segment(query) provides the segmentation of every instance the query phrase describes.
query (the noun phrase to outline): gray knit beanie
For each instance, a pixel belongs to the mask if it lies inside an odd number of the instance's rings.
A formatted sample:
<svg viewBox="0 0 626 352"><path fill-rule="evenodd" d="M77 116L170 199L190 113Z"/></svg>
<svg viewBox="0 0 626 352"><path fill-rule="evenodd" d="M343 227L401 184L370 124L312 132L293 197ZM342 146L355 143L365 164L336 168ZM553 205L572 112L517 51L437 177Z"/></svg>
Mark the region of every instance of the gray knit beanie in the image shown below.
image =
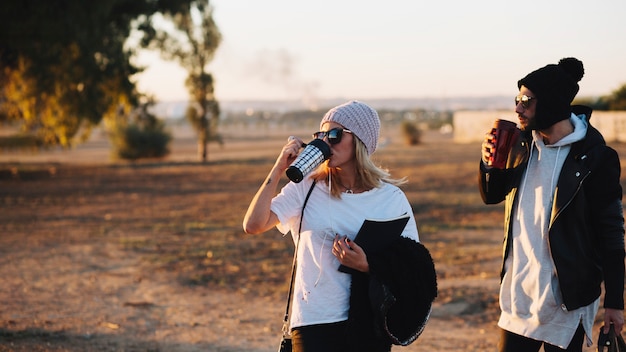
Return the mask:
<svg viewBox="0 0 626 352"><path fill-rule="evenodd" d="M325 122L336 122L352 132L356 137L364 143L369 155L373 154L376 149L378 141L380 129L380 120L376 111L368 105L358 101L351 101L335 107L327 111L320 124L320 129Z"/></svg>

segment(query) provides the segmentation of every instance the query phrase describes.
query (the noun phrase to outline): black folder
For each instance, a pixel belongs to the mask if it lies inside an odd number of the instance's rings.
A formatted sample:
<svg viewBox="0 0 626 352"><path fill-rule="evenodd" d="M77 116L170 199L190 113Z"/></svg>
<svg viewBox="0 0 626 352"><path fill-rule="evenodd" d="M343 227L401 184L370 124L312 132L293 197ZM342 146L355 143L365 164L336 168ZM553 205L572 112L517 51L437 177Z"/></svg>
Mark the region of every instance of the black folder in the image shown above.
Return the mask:
<svg viewBox="0 0 626 352"><path fill-rule="evenodd" d="M399 237L400 237L409 219L409 214L406 213L396 218L386 219L366 219L360 228L354 240L359 246L363 248L364 252L369 255L385 249ZM353 273L357 272L356 270L342 265L341 264L338 270L345 273Z"/></svg>

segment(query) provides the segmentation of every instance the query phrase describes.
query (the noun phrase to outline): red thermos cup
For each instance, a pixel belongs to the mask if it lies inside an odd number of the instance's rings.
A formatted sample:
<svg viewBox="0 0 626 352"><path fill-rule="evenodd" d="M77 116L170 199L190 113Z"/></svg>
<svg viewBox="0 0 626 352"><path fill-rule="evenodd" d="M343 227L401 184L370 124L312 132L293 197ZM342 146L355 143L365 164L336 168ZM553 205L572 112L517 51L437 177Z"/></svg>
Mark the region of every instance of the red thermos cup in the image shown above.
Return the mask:
<svg viewBox="0 0 626 352"><path fill-rule="evenodd" d="M493 143L495 147L492 151L492 155L488 163L492 167L501 169L505 168L508 155L513 145L518 138L520 131L517 127L516 123L507 120L497 119L494 123L492 130L492 133L495 137Z"/></svg>

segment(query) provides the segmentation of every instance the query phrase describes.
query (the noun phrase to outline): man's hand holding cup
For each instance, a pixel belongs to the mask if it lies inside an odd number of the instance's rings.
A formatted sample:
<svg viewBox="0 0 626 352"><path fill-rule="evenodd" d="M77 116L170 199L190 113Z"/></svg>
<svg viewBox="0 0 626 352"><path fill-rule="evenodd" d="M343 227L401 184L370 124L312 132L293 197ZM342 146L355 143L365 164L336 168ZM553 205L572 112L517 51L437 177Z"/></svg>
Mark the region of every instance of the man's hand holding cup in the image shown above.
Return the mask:
<svg viewBox="0 0 626 352"><path fill-rule="evenodd" d="M482 159L488 166L501 169L505 169L509 153L518 138L521 131L517 127L516 123L506 120L499 119L494 122L492 130L484 136L485 138L482 144Z"/></svg>

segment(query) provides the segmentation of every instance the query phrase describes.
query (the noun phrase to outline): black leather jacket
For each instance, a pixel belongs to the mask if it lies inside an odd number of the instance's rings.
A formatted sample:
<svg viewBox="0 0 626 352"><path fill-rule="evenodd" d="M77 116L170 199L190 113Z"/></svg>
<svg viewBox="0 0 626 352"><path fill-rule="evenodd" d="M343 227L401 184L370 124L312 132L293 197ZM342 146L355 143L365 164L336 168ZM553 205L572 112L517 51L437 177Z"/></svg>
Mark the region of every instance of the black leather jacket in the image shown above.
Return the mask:
<svg viewBox="0 0 626 352"><path fill-rule="evenodd" d="M622 188L620 182L620 160L615 150L607 146L601 134L590 124L584 139L572 145L559 176L549 231L549 246L561 289L565 308L572 310L588 305L600 296L602 280L605 286L604 308L624 309L624 221L622 205ZM507 168L503 169L488 168L480 161L479 186L483 201L487 204L496 204L506 199L504 228L505 232L501 278L504 274L504 263L511 247L512 209L517 197L517 190L527 165L531 143L530 134L523 133L508 157ZM583 114L589 119L592 109L575 105L572 110L578 115Z"/></svg>
<svg viewBox="0 0 626 352"><path fill-rule="evenodd" d="M349 316L346 332L349 347L347 352L391 351L391 344L406 346L414 342L422 332L429 319L433 302L437 295L437 280L435 267L430 253L424 245L409 238L401 237L385 249L368 255L370 274L358 272L352 275Z"/></svg>

